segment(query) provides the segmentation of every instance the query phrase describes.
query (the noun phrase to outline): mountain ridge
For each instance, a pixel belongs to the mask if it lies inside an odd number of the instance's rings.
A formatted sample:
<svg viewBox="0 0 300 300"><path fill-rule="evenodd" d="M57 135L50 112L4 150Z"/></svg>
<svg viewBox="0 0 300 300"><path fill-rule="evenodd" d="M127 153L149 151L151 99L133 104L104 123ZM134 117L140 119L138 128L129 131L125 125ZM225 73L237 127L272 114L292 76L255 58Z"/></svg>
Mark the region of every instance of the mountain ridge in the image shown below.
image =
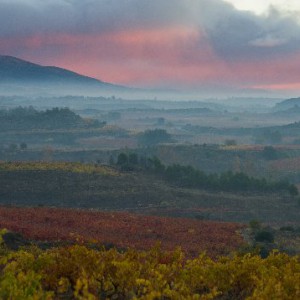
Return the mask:
<svg viewBox="0 0 300 300"><path fill-rule="evenodd" d="M70 70L54 66L45 66L38 64L12 56L4 55L0 55L0 84L30 84L35 83L39 85L64 85L81 84L86 86L104 89L129 90L130 88L105 82L100 80L71 71Z"/></svg>

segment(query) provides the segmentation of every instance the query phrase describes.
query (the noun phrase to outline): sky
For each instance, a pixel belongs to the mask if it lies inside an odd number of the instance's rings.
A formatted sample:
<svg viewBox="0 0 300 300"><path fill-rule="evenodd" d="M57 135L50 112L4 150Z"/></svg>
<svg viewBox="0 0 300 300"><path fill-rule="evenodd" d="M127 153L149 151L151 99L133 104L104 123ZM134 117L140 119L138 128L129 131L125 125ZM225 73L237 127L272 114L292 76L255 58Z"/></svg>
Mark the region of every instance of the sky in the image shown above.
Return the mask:
<svg viewBox="0 0 300 300"><path fill-rule="evenodd" d="M44 65L53 65L61 67L108 82L135 87L195 90L214 92L255 91L262 92L300 94L300 0L141 0L0 0L0 55L10 55Z"/></svg>

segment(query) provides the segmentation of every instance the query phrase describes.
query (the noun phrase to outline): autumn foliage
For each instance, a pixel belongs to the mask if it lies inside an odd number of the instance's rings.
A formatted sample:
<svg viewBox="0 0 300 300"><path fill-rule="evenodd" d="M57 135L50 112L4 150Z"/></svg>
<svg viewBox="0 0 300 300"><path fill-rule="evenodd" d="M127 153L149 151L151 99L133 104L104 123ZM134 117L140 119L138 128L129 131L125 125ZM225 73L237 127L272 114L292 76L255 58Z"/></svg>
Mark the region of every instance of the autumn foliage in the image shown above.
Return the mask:
<svg viewBox="0 0 300 300"><path fill-rule="evenodd" d="M109 175L114 176L120 174L115 170L106 166L95 165L91 164L84 164L76 162L41 162L38 161L34 162L0 162L0 171L60 171L78 173L87 173L85 174L97 173L103 175Z"/></svg>
<svg viewBox="0 0 300 300"><path fill-rule="evenodd" d="M142 299L147 300L162 299L240 300L244 299L251 300L277 299L286 300L300 299L300 256L290 257L284 254L274 253L264 260L258 256L249 254L244 256L222 257L214 260L203 254L192 260L185 260L183 253L178 249L172 252L164 252L159 247L155 247L148 251L138 251L130 249L124 253L120 253L114 249L108 250L95 250L79 245L69 247L55 248L45 251L33 247L15 252L7 251L1 246L0 265L0 299L91 299Z"/></svg>
<svg viewBox="0 0 300 300"><path fill-rule="evenodd" d="M163 250L173 250L176 246L180 246L187 256L192 257L198 256L199 252L206 251L209 255L214 256L228 253L238 248L243 244L243 238L236 232L244 227L236 223L230 223L203 221L188 219L150 216L133 214L125 212L111 212L80 210L63 209L53 208L30 208L0 207L0 228L6 228L12 231L21 233L26 238L32 240L55 241L71 241L75 242L79 240L101 244L112 244L118 247L123 248L131 247L145 250L149 249L159 242Z"/></svg>

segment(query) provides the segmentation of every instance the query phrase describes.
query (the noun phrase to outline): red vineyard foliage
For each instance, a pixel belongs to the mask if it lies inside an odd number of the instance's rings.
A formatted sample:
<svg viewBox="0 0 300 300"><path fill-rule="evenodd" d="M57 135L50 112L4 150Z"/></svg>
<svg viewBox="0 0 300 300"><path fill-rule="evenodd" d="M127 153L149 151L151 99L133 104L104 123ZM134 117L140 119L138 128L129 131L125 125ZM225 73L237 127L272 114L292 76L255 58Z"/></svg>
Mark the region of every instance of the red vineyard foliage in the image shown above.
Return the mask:
<svg viewBox="0 0 300 300"><path fill-rule="evenodd" d="M118 247L131 247L142 250L146 250L154 246L157 242L161 242L162 249L167 250L172 250L179 245L189 258L197 256L199 252L206 251L208 255L213 256L227 254L231 251L235 250L243 244L243 240L237 231L243 228L243 225L235 223L204 221L190 219L150 216L140 215L124 212L109 212L67 209L51 208L32 208L0 207L0 228L5 228L12 231L21 233L26 239L45 241L77 241L79 236L83 242L94 242L106 244L112 244Z"/></svg>

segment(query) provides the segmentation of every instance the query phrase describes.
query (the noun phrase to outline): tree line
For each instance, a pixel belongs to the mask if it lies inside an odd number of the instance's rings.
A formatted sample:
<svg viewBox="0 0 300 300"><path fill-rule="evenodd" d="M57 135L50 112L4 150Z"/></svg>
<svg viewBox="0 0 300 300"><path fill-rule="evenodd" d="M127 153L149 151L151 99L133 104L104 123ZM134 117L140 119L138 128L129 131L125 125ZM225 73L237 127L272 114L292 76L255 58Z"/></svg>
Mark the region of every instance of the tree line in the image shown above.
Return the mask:
<svg viewBox="0 0 300 300"><path fill-rule="evenodd" d="M105 123L92 119L84 119L74 112L67 108L57 108L48 109L44 111L39 111L33 108L32 106L28 107L19 107L8 110L0 110L0 130L24 130L37 129L80 128L102 127Z"/></svg>
<svg viewBox="0 0 300 300"><path fill-rule="evenodd" d="M165 165L156 157L140 157L135 153L131 153L127 154L122 152L118 155L116 163L114 163L112 158L109 163L117 165L122 171L146 171L158 175L163 179L171 183L181 187L194 188L199 188L207 190L219 191L238 192L287 192L291 195L294 196L298 195L298 190L295 185L283 180L279 181L270 181L264 178L258 178L250 176L242 172L235 172L229 171L218 174L208 174L191 166L184 166L179 164Z"/></svg>

